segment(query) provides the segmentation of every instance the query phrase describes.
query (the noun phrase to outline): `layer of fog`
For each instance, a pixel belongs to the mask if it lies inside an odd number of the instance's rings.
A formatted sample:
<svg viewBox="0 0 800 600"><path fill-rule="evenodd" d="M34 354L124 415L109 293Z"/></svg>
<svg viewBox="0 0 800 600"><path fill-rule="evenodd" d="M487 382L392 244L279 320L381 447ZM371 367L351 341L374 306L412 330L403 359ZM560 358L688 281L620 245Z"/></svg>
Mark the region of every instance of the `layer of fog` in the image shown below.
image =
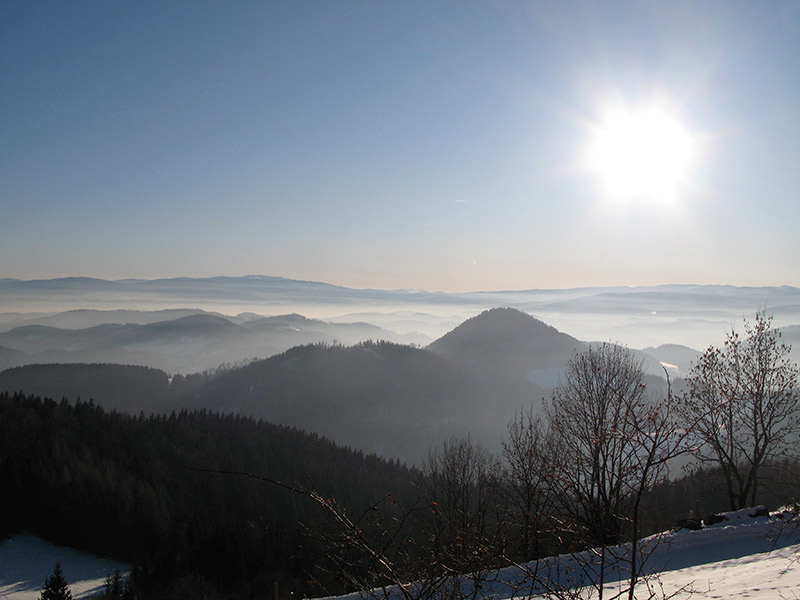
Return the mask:
<svg viewBox="0 0 800 600"><path fill-rule="evenodd" d="M714 285L686 285L453 293L406 290L353 289L321 283L262 276L110 281L84 278L31 281L0 279L0 327L3 331L47 314L76 309L114 310L118 309L153 310L193 308L232 316L250 313L266 316L294 313L331 322L366 322L402 334L418 334L434 340L484 309L501 306L515 307L578 339L612 341L636 348L676 343L698 349L721 343L732 328L741 326L742 318L750 318L761 308L774 315L776 326L800 324L800 289L791 287L746 288Z"/></svg>

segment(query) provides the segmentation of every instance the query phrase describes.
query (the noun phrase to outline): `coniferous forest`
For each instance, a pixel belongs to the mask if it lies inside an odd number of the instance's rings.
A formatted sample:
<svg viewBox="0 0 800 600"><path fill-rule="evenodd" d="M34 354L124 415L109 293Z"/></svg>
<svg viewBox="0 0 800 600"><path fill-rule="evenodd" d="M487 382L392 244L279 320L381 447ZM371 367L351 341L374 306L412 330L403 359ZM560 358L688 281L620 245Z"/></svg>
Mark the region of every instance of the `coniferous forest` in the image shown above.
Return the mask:
<svg viewBox="0 0 800 600"><path fill-rule="evenodd" d="M58 402L33 396L2 393L0 401L0 537L24 531L90 552L128 561L135 566L135 582L151 592L181 578L201 576L209 584L244 594L273 589L276 582L297 593L323 593L325 553L315 536L306 535L306 529L319 529L323 515L311 500L280 487L242 475L219 474L212 471L244 472L314 489L336 498L343 507L361 508L390 493L399 498L411 494L412 471L402 465L339 447L318 436L244 417L222 416L202 411L148 417L109 412L91 402Z"/></svg>

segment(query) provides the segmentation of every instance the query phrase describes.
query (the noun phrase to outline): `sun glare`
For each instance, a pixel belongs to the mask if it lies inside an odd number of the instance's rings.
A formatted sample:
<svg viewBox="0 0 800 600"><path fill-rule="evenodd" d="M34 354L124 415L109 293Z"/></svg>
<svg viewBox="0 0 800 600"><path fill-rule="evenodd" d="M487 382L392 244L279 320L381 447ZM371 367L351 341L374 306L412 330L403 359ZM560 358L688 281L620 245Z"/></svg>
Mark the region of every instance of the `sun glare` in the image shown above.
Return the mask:
<svg viewBox="0 0 800 600"><path fill-rule="evenodd" d="M673 199L680 185L684 181L691 154L691 139L685 127L676 119L667 113L657 110L648 110L640 112L619 112L609 115L598 128L591 145L589 158L590 168L600 176L603 181L606 193L612 198L627 200L660 201Z"/></svg>

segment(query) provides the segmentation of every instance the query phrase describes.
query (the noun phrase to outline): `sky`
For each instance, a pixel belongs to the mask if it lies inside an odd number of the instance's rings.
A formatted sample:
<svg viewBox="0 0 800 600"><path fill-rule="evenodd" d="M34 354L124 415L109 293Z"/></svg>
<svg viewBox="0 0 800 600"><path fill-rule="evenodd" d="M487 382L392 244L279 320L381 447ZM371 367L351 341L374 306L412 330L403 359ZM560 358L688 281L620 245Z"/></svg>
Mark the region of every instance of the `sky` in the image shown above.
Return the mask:
<svg viewBox="0 0 800 600"><path fill-rule="evenodd" d="M0 277L28 279L89 275L108 279L263 274L367 288L461 291L675 283L800 286L800 201L800 2L568 2L373 1L167 2L32 2L0 3ZM638 163L639 146L624 156L615 185L591 157L614 114L635 118L650 111L678 126L687 146L673 173L663 176ZM642 172L659 185L619 192ZM662 152L670 144L644 126L633 125ZM658 154L655 170L674 159Z"/></svg>

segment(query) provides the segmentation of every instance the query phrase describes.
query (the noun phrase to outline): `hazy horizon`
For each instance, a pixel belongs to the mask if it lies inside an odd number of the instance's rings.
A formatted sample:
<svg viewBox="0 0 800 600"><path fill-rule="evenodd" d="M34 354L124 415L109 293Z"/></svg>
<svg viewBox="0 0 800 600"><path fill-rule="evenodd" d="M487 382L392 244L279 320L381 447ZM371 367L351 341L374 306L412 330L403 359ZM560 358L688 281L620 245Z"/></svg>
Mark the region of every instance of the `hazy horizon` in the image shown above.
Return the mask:
<svg viewBox="0 0 800 600"><path fill-rule="evenodd" d="M16 318L15 313L54 313L71 310L131 310L200 309L232 317L244 313L272 316L293 313L330 322L366 322L399 334L422 334L433 340L486 309L506 306L518 309L582 341L615 341L637 349L675 343L701 350L711 344L721 344L730 329L741 329L743 319L752 320L758 309L773 313L776 326L800 325L800 287L749 287L669 284L660 286L583 288L511 291L505 290L457 293L417 290L383 290L334 286L325 282L303 281L265 276L186 278L155 280L91 280L79 279L0 281L0 327L26 322L24 315Z"/></svg>
<svg viewBox="0 0 800 600"><path fill-rule="evenodd" d="M679 280L650 283L615 284L578 284L559 287L538 286L530 287L509 287L454 289L413 287L354 285L330 278L324 279L314 279L262 273L237 273L229 272L204 275L169 274L157 277L131 276L108 277L78 273L68 273L50 277L28 277L8 276L0 273L0 279L13 280L26 282L87 279L114 282L134 282L215 279L272 279L299 282L319 283L332 286L358 290L428 292L448 294L461 294L535 291L540 292L558 292L576 290L601 289L625 289L648 288L720 286L746 289L767 288L800 288L800 285L781 283L757 285L744 285L721 281L699 281Z"/></svg>

